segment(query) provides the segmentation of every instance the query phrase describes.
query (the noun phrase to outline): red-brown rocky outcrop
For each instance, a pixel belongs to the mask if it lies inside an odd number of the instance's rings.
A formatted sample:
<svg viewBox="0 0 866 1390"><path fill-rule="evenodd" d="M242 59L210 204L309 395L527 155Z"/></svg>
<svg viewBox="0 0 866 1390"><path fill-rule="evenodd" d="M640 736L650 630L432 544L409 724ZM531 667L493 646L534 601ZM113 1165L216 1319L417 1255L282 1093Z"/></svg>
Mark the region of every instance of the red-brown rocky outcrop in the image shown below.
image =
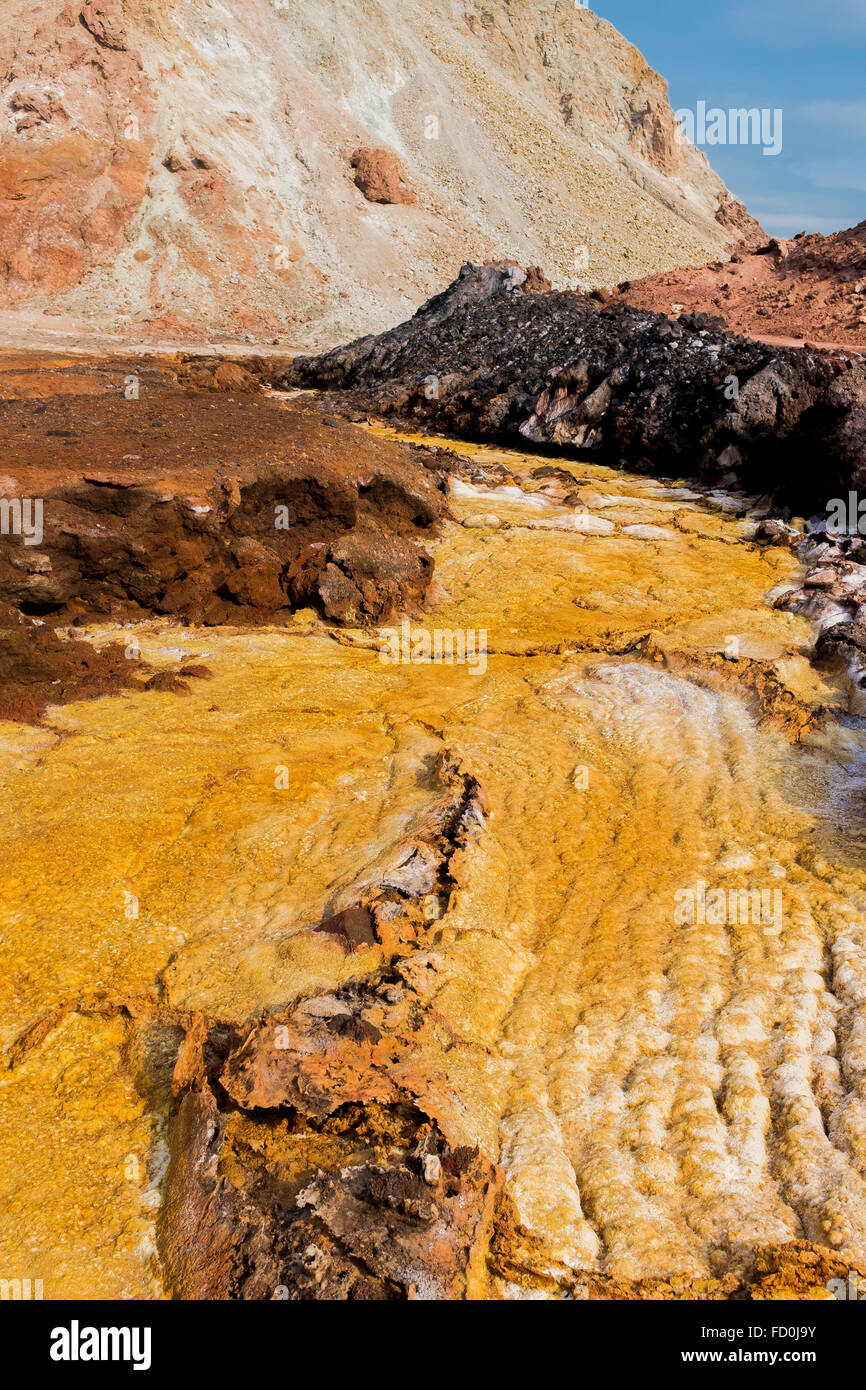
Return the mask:
<svg viewBox="0 0 866 1390"><path fill-rule="evenodd" d="M392 151L362 147L352 153L350 163L354 172L354 183L370 203L413 205L417 200L416 195L407 182L400 161Z"/></svg>

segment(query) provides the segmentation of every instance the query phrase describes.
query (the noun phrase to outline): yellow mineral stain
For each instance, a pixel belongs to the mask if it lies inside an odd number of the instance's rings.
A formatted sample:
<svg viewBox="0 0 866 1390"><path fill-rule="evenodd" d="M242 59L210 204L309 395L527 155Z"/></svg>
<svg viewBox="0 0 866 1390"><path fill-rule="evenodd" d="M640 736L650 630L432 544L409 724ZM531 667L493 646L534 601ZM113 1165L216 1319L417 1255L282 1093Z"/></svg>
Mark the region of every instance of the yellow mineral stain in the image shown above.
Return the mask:
<svg viewBox="0 0 866 1390"><path fill-rule="evenodd" d="M860 725L815 721L795 746L736 678L737 659L761 662L808 712L841 703L841 692L808 664L809 624L769 606L767 594L801 574L790 553L749 544L749 518L688 488L582 464L547 460L572 472L585 512L541 494L531 476L543 457L461 444L468 464L507 464L515 485L454 487L450 520L435 545L439 603L410 621L410 631L485 630L485 665L382 661L390 634L332 633L309 615L286 630L201 632L150 622L135 629L146 661L192 656L214 673L187 696L136 692L50 711L46 729L0 728L0 794L7 809L2 860L2 1034L7 1049L55 1009L58 1018L4 1076L0 1194L6 1213L0 1269L45 1278L46 1296L159 1297L151 1250L167 1100L124 1017L74 1012L95 994L239 1021L375 969L380 947L349 956L329 937L307 931L379 867L437 796L432 764L443 748L461 756L490 799L484 830L451 862L458 889L421 949L432 954L423 989L437 1020L423 1065L451 1142L478 1143L503 1165L520 1220L552 1261L620 1276L708 1278L743 1269L755 1244L802 1236L866 1258L866 862L856 830L866 748ZM609 519L612 528L577 531L566 524L575 515ZM141 1155L140 1185L123 1176L128 1154Z"/></svg>
<svg viewBox="0 0 866 1390"><path fill-rule="evenodd" d="M0 1230L0 1278L41 1281L44 1300L96 1298L144 1299L162 1296L154 1257L153 1221L160 1199L160 1183L167 1157L159 1123L135 1084L135 1061L126 1048L127 1029L122 1020L68 1016L19 1067L0 1076L0 1166L3 1214Z"/></svg>

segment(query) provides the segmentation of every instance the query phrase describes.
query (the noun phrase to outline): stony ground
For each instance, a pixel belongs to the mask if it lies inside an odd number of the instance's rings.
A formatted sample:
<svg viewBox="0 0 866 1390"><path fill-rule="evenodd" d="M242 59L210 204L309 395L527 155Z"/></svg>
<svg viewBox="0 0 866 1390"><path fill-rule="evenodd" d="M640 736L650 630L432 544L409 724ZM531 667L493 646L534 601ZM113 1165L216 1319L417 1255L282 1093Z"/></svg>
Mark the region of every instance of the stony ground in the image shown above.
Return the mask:
<svg viewBox="0 0 866 1390"><path fill-rule="evenodd" d="M194 415L219 472L233 454L241 485L252 461L222 427L248 416L258 447L269 439L266 409L285 415L286 477L332 437L330 466L361 501L380 457L382 522L400 538L398 498L404 471L448 486L447 515L413 529L437 564L430 609L412 616L408 659L382 662L384 627L332 622L320 604L267 626L182 620L116 593L116 556L134 552L152 497L123 508L120 458L98 483L122 504L77 516L84 478L69 476L64 527L90 562L98 527L106 527L105 575L86 565L88 603L108 594L119 606L77 626L88 647L172 678L150 690L137 682L104 700L49 701L39 724L0 723L0 794L13 811L4 823L0 1181L3 1266L44 1281L46 1297L293 1299L832 1298L831 1280L863 1274L866 1243L861 1025L863 986L862 734L844 667L815 665L814 603L855 603L854 564L842 554L762 541L752 499L574 460L464 444L329 425L295 403L178 385L189 363L143 369L143 398L160 408L133 432L140 452L164 450L167 413ZM779 894L770 919L679 916L675 904L701 880L717 891ZM426 659L442 631L485 634L483 663ZM38 421L63 407L22 363L16 377ZM166 460L166 498L205 467L199 457ZM831 587L810 588L802 565L823 566ZM81 377L107 395L112 363ZM232 515L256 533L257 511L235 506ZM153 550L160 593L165 556Z"/></svg>
<svg viewBox="0 0 866 1390"><path fill-rule="evenodd" d="M831 236L802 233L789 241L772 240L756 251L735 253L733 257L629 281L611 289L609 303L633 305L675 317L682 313L702 312L720 318L731 331L771 341L835 346L862 353L866 350L866 222Z"/></svg>

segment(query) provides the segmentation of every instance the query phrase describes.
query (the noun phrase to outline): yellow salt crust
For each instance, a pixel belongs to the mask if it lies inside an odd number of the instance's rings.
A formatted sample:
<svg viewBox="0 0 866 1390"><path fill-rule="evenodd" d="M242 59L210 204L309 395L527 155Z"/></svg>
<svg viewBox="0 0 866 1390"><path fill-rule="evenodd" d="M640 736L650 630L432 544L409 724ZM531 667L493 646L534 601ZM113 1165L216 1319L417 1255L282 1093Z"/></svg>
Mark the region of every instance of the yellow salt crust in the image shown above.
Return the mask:
<svg viewBox="0 0 866 1390"><path fill-rule="evenodd" d="M508 525L484 531L449 522L435 549L442 602L410 627L487 630L487 666L381 662L376 636L329 632L309 614L284 631L194 631L155 621L135 629L145 660L193 658L214 672L188 695L132 692L50 711L46 729L1 726L0 793L7 808L2 863L2 1031L6 1047L51 1010L70 1010L1 1082L0 1200L6 1213L1 1271L43 1277L48 1296L159 1297L152 1251L168 1099L125 1018L76 1014L76 1000L126 996L237 1021L376 969L380 948L347 957L326 937L307 932L356 881L368 880L439 793L431 767L442 748L459 755L489 795L489 815L478 838L452 857L453 898L425 944L437 957L423 989L438 1023L424 1063L441 1122L454 1142L476 1142L503 1164L519 1216L551 1259L624 1277L713 1276L743 1268L753 1245L804 1234L852 1256L866 1256L866 926L866 870L856 835L857 802L838 798L865 749L856 727L791 748L733 689L723 694L629 650L651 631L662 654L716 657L733 633L808 704L839 693L802 669L808 625L765 604L769 589L800 574L790 554L748 545L741 522L677 495L678 512L699 518L665 541L528 528L545 507L507 497ZM782 895L779 921L678 921L676 903L700 884L727 892L752 888ZM645 523L669 526L664 489L625 474L569 464L601 496L638 499ZM499 452L521 478L544 460ZM124 1177L128 1155L140 1156L142 1183ZM494 461L497 452L465 446L472 459Z"/></svg>

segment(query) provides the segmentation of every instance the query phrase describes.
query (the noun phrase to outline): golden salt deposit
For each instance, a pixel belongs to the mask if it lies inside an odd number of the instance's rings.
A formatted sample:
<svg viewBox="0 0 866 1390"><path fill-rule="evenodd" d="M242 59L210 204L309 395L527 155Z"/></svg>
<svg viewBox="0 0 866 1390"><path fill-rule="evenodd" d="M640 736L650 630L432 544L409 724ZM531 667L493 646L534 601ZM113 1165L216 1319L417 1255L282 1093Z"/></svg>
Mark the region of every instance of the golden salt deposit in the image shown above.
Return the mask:
<svg viewBox="0 0 866 1390"><path fill-rule="evenodd" d="M430 802L428 767L443 748L460 756L488 794L484 830L452 859L457 890L425 942L437 1028L428 1065L443 1122L454 1142L476 1143L502 1166L521 1221L552 1261L636 1279L681 1274L698 1279L741 1268L755 1244L801 1236L866 1259L866 862L857 829L866 740L856 723L834 714L844 695L807 664L808 623L767 605L766 594L800 573L789 552L749 545L750 519L683 487L571 463L583 509L534 488L540 457L455 445L473 464L505 462L516 483L487 488L461 477L452 490L452 520L435 546L439 600L410 630L485 633L486 666L381 659L376 634L330 631L306 613L287 630L201 632L152 622L136 629L143 657L152 662L193 655L214 673L187 696L136 692L50 711L45 728L0 728L0 790L6 810L2 860L2 1038L14 1065L0 1076L0 1273L44 1280L45 1297L160 1297L153 1230L163 1180L171 1055L147 1050L118 1007L190 1010L237 1022L376 969L381 947L346 956L307 930L380 864ZM829 708L793 745L736 671L759 667L812 713Z"/></svg>

